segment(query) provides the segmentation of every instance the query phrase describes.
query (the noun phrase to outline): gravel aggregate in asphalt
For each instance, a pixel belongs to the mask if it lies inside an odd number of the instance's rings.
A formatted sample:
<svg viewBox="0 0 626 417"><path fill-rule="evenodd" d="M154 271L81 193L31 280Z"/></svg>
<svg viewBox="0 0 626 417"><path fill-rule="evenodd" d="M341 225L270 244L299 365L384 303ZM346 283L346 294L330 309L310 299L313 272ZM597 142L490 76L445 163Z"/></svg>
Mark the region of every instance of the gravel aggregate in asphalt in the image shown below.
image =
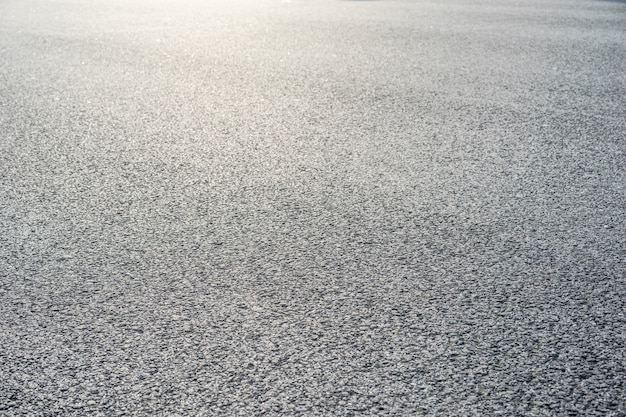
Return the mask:
<svg viewBox="0 0 626 417"><path fill-rule="evenodd" d="M0 3L0 416L564 416L573 415L626 416L626 3L600 0L443 1L111 0L84 2L65 0L5 0Z"/></svg>

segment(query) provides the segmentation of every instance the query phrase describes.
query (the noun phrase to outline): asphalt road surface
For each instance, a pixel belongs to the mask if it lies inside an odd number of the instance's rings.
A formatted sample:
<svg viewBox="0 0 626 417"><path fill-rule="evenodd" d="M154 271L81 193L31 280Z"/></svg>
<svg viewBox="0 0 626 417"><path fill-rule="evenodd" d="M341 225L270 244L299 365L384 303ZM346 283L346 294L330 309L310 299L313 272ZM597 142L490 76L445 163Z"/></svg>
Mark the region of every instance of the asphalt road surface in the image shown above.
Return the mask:
<svg viewBox="0 0 626 417"><path fill-rule="evenodd" d="M0 5L0 416L626 416L626 2L594 0L446 0L442 1L248 0L1 0Z"/></svg>

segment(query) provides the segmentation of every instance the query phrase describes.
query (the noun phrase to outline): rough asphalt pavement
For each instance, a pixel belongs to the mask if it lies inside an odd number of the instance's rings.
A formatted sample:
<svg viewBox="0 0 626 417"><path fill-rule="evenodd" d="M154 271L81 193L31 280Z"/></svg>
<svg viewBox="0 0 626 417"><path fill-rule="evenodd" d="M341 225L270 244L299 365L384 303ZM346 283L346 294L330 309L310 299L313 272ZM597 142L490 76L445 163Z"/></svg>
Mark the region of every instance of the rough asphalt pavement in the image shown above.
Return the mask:
<svg viewBox="0 0 626 417"><path fill-rule="evenodd" d="M626 2L597 0L291 1L267 0L1 0L0 5L0 416L498 416L626 415Z"/></svg>

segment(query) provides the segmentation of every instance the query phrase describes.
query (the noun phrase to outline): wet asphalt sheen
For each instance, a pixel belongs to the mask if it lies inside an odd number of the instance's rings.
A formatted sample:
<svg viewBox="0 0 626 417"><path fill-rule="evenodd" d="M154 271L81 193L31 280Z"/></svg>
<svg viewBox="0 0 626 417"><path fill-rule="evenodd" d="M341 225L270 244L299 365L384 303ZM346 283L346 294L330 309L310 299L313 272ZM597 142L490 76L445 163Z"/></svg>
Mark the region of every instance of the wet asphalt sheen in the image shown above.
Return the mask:
<svg viewBox="0 0 626 417"><path fill-rule="evenodd" d="M626 2L594 0L444 0L440 1L252 0L1 0L0 5L0 416L626 416Z"/></svg>

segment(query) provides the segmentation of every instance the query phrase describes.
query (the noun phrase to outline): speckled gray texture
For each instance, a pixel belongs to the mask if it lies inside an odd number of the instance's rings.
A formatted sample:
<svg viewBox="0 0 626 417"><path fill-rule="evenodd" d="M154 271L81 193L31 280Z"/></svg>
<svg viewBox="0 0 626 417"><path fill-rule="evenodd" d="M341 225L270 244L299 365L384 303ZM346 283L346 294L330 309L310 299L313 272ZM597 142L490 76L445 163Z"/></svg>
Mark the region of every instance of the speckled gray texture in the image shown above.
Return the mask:
<svg viewBox="0 0 626 417"><path fill-rule="evenodd" d="M4 0L0 2L0 416L503 416L626 415L626 4L618 1L574 0L469 1L201 0Z"/></svg>

